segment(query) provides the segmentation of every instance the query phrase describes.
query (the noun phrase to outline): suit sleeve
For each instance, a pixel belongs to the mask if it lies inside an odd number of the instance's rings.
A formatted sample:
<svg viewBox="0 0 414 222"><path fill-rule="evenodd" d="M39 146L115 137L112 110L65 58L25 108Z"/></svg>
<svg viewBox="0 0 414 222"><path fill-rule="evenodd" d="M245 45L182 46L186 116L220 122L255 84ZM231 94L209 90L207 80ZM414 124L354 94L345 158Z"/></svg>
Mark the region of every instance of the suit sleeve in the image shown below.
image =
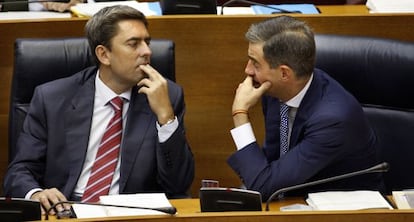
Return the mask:
<svg viewBox="0 0 414 222"><path fill-rule="evenodd" d="M24 198L27 192L35 188L42 188L43 173L45 169L46 143L46 138L47 134L46 129L46 121L44 113L42 96L37 89L36 89L29 109L24 122L22 131L16 145L17 152L15 157L10 164L4 180L4 191L6 196Z"/></svg>
<svg viewBox="0 0 414 222"><path fill-rule="evenodd" d="M363 137L367 134L363 132L364 127L358 127L359 113L355 112L351 109L344 109L342 106L334 105L331 107L324 107L317 111L318 114L307 119L303 124L302 132L299 133L301 137L296 144L291 144L289 152L280 158L268 156L270 154L275 155L275 149L279 149L279 140L268 140L275 135L280 135L274 126L274 120L266 119L266 141L262 149L257 143L252 143L234 154L228 159L228 163L241 178L248 189L260 191L265 201L274 192L279 189L305 182L333 162L341 158L353 149L361 146L358 136Z"/></svg>
<svg viewBox="0 0 414 222"><path fill-rule="evenodd" d="M186 138L184 123L185 103L182 88L174 84L170 84L170 99L171 99L175 114L177 117L179 124L178 128L176 130L168 140L160 144L160 149L158 149L157 154L158 167L160 183L171 197L179 197L186 196L189 188L190 187L194 177L194 162L191 150Z"/></svg>

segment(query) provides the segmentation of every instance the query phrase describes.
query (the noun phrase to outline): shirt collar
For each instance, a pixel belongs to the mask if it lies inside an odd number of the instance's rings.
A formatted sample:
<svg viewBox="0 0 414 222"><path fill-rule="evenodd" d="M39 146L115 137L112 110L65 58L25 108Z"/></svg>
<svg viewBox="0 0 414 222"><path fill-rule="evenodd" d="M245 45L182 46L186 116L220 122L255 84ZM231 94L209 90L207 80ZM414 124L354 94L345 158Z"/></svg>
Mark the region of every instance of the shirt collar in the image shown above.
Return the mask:
<svg viewBox="0 0 414 222"><path fill-rule="evenodd" d="M108 102L114 98L114 97L119 96L124 99L124 100L129 101L131 97L131 90L129 90L120 94L119 95L114 92L100 79L100 74L98 69L95 80L95 85L96 91L95 95L101 99L95 101L103 104L98 104L96 105L101 105L103 106L107 104L108 104Z"/></svg>
<svg viewBox="0 0 414 222"><path fill-rule="evenodd" d="M290 107L298 108L305 95L308 90L313 79L313 72L308 81L302 90L295 96L291 99L284 103Z"/></svg>

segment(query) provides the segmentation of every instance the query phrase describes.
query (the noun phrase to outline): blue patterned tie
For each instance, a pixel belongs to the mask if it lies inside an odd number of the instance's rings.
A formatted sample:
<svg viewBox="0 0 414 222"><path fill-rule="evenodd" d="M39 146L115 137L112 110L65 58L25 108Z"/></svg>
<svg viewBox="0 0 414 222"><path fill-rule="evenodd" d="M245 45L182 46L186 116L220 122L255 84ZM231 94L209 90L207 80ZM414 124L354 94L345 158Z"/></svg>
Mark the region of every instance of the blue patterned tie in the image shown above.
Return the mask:
<svg viewBox="0 0 414 222"><path fill-rule="evenodd" d="M288 150L288 133L289 129L288 124L288 114L289 106L283 103L281 103L280 108L280 120L281 118L280 127L280 156L284 155Z"/></svg>

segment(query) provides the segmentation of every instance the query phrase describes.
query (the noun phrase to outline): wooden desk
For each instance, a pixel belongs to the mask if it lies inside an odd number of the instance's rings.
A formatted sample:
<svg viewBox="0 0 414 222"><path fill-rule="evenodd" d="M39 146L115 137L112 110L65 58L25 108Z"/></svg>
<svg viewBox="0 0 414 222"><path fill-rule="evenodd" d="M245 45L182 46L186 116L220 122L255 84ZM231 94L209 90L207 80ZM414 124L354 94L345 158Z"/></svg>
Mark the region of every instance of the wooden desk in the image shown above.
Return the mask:
<svg viewBox="0 0 414 222"><path fill-rule="evenodd" d="M379 222L410 222L414 221L414 210L393 210L381 209L345 211L309 211L283 212L279 211L280 207L296 203L305 203L302 199L296 198L293 198L278 202L272 202L270 206L270 211L254 212L207 212L201 213L199 199L188 199L170 200L171 204L177 208L177 214L174 216L140 216L116 217L92 219L83 219L59 220L60 221L141 221L184 222L196 221L199 222L209 221L220 222L267 222L271 221L296 222L304 222L308 221L321 222L347 222L351 221L355 222L359 221L364 222L368 222L372 221ZM265 209L265 204L262 208Z"/></svg>
<svg viewBox="0 0 414 222"><path fill-rule="evenodd" d="M247 43L244 38L244 33L252 23L268 18L273 15L230 15L226 16L206 15L149 16L149 29L153 38L166 38L174 40L176 44L176 68L177 82L183 86L187 108L185 123L187 130L187 135L195 157L196 164L195 179L191 190L193 196L197 197L201 179L214 179L219 180L221 185L227 187L234 187L239 185L240 181L233 171L228 167L226 160L235 150L229 131L233 127L231 115L231 107L235 90L238 84L245 76L244 69L247 59ZM0 168L0 180L1 182L7 165L8 147L8 125L9 95L13 64L13 45L16 38L29 37L33 38L50 37L67 37L84 36L83 31L87 18L73 18L71 19L46 19L17 21L0 21L1 36L0 41ZM293 15L309 23L317 33L362 35L414 41L414 14L369 14L365 6L318 6L323 14L317 15ZM250 113L258 141L263 141L263 122L259 106Z"/></svg>

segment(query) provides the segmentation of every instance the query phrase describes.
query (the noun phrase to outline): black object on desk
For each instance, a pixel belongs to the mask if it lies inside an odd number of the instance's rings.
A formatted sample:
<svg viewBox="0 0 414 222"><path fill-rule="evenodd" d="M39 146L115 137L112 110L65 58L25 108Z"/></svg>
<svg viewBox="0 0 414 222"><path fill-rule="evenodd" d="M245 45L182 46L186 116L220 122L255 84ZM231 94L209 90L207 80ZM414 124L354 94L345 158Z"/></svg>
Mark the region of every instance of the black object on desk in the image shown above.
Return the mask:
<svg viewBox="0 0 414 222"><path fill-rule="evenodd" d="M41 212L40 203L37 201L16 198L0 197L0 217L3 222L26 221L41 220Z"/></svg>
<svg viewBox="0 0 414 222"><path fill-rule="evenodd" d="M199 194L200 202L201 212L214 212L237 211L262 211L262 203L261 194L256 191L232 188L212 187L202 187Z"/></svg>
<svg viewBox="0 0 414 222"><path fill-rule="evenodd" d="M217 14L217 5L216 0L201 0L197 1L191 0L161 0L160 3L163 15L184 14Z"/></svg>

